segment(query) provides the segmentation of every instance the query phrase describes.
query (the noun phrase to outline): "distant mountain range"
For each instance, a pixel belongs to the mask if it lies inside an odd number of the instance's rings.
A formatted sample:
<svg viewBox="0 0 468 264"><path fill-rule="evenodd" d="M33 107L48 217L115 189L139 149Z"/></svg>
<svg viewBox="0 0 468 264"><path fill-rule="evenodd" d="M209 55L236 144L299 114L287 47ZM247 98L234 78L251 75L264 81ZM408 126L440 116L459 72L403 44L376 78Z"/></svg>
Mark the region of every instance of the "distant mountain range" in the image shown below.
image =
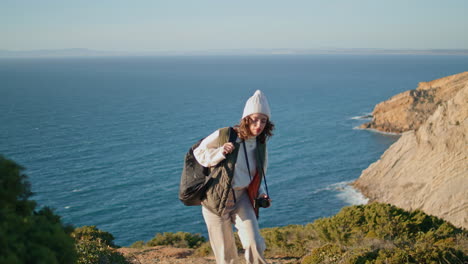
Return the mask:
<svg viewBox="0 0 468 264"><path fill-rule="evenodd" d="M180 56L187 55L191 56L204 55L296 55L319 54L401 54L428 55L468 55L468 49L379 49L356 49L334 48L312 49L219 49L205 50L183 51L109 51L95 50L83 48L73 48L71 49L30 50L23 50L19 51L11 50L0 50L0 58L20 58L55 57L75 57L130 56Z"/></svg>
<svg viewBox="0 0 468 264"><path fill-rule="evenodd" d="M105 56L121 56L126 54L121 52L105 51L101 51L82 48L71 48L73 49L36 50L23 50L19 51L9 50L0 50L0 58L9 58L22 57L26 58L31 57L82 57Z"/></svg>

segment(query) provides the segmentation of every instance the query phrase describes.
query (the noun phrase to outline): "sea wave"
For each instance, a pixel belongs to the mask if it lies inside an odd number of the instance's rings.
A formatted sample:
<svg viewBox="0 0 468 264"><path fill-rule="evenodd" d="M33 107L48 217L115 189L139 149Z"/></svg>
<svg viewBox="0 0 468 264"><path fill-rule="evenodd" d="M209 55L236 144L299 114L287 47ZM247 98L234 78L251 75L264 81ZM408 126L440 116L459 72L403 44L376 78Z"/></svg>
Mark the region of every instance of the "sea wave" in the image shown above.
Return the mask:
<svg viewBox="0 0 468 264"><path fill-rule="evenodd" d="M367 198L361 193L350 185L353 181L344 181L342 182L334 183L327 186L323 188L317 190L312 193L316 194L321 192L328 191L337 192L335 196L339 199L349 204L350 205L358 205L367 204L369 200L368 198Z"/></svg>
<svg viewBox="0 0 468 264"><path fill-rule="evenodd" d="M355 116L348 119L355 120L371 120L373 118L372 113L367 113L366 114L359 116Z"/></svg>
<svg viewBox="0 0 468 264"><path fill-rule="evenodd" d="M336 197L351 205L358 205L367 204L370 200L364 196L361 192L354 188L350 185L351 181L345 181L347 182L342 182L335 184L337 190L339 191Z"/></svg>

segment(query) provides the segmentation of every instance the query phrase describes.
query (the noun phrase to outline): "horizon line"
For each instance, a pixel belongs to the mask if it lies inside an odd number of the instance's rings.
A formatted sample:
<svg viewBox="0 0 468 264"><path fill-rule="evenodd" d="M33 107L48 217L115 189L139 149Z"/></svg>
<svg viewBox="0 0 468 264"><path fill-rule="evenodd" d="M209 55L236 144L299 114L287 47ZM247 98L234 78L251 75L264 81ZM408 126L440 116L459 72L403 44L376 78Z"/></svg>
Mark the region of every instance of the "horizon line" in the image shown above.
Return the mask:
<svg viewBox="0 0 468 264"><path fill-rule="evenodd" d="M210 49L188 50L158 50L140 51L108 50L103 50L84 48L65 48L61 49L42 49L20 50L14 50L0 49L0 58L14 58L19 57L23 58L32 57L96 57L103 56L107 57L138 56L186 56L209 55L305 55L338 54L386 55L468 55L468 49L451 49L435 48L425 49L385 48L250 48L228 49Z"/></svg>

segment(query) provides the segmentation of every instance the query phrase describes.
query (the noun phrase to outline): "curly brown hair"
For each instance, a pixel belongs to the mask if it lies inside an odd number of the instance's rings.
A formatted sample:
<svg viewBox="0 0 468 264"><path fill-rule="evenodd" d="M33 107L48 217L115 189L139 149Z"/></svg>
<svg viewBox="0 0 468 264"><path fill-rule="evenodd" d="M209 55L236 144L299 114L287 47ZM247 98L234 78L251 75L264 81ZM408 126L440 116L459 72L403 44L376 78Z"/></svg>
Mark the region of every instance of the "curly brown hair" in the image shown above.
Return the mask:
<svg viewBox="0 0 468 264"><path fill-rule="evenodd" d="M250 131L249 127L252 121L251 120L249 116L246 117L242 119L241 118L240 124L239 124L234 127L236 130L240 139L245 140L253 136ZM268 119L264 129L261 134L257 136L258 140L262 143L266 143L266 140L273 136L272 130L273 131L275 127L274 123L273 123Z"/></svg>

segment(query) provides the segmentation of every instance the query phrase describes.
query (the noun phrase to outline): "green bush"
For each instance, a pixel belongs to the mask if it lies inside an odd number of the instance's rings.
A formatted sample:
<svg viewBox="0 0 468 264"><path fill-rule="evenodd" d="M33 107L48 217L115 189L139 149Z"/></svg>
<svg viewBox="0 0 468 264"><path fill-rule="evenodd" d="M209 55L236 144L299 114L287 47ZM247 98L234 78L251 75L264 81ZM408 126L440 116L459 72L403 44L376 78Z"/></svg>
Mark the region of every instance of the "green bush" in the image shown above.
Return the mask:
<svg viewBox="0 0 468 264"><path fill-rule="evenodd" d="M413 242L422 234L430 232L430 236L437 240L443 239L461 232L461 230L436 217L427 215L420 211L408 212L391 205L378 203L374 203L364 206L355 206L343 208L339 213L331 218L325 218L314 221L314 227L317 232L320 239L327 242L339 243L345 245L351 245L361 241L365 238L374 238L388 240L398 244L399 243Z"/></svg>
<svg viewBox="0 0 468 264"><path fill-rule="evenodd" d="M312 250L311 255L308 256L303 259L302 264L329 264L338 263L342 258L344 251L339 245L335 244L328 244L321 247Z"/></svg>
<svg viewBox="0 0 468 264"><path fill-rule="evenodd" d="M194 256L201 257L206 257L214 254L213 253L210 243L211 242L204 242L204 243L199 246L201 247L196 248L194 254Z"/></svg>
<svg viewBox="0 0 468 264"><path fill-rule="evenodd" d="M69 235L72 230L70 226L63 225L59 216L55 214L52 210L46 207L36 211L36 202L29 199L32 194L28 180L26 175L22 173L24 169L13 161L6 159L0 155L0 263L4 264L15 263L75 263L76 259L76 254L74 248L74 241Z"/></svg>
<svg viewBox="0 0 468 264"><path fill-rule="evenodd" d="M367 205L346 207L333 217L320 219L311 224L303 226L299 225L262 229L261 231L267 245L266 256L278 256L296 258L302 258L302 264L321 263L355 263L359 264L382 263L468 263L468 232L455 227L447 222L419 211L409 212L391 205L378 203L372 203Z"/></svg>
<svg viewBox="0 0 468 264"><path fill-rule="evenodd" d="M316 232L321 243L326 245L311 250L311 254L303 259L303 263L330 263L330 253L334 257L339 255L337 249L343 250L338 262L343 263L460 263L468 262L466 243L467 232L457 228L442 220L419 211L409 212L391 205L378 203L373 203L368 205L355 206L343 208L338 214L332 217L317 220L313 223L313 227Z"/></svg>
<svg viewBox="0 0 468 264"><path fill-rule="evenodd" d="M131 248L133 248L140 249L145 247L145 242L143 241L137 241L133 243L130 247Z"/></svg>
<svg viewBox="0 0 468 264"><path fill-rule="evenodd" d="M76 245L76 249L78 253L78 259L77 264L97 264L95 263L104 264L130 264L123 255L116 251L100 240L89 240L85 241L81 241Z"/></svg>
<svg viewBox="0 0 468 264"><path fill-rule="evenodd" d="M316 233L310 224L305 226L299 225L292 225L283 227L267 228L262 229L261 232L267 246L265 254L267 256L299 257L301 257L308 253L310 248L317 244Z"/></svg>
<svg viewBox="0 0 468 264"><path fill-rule="evenodd" d="M71 236L76 240L76 250L78 254L78 259L77 264L93 264L97 263L102 264L130 264L121 253L116 251L116 247L113 242L114 238L112 234L98 229L94 226L84 226L75 229Z"/></svg>
<svg viewBox="0 0 468 264"><path fill-rule="evenodd" d="M77 228L76 228L72 234L72 237L77 241L86 240L95 241L99 240L111 247L116 247L114 243L113 244L114 237L111 233L100 230L95 226L85 226Z"/></svg>
<svg viewBox="0 0 468 264"><path fill-rule="evenodd" d="M158 232L154 238L147 242L145 246L155 246L164 245L176 247L181 248L197 248L201 246L207 240L199 234L193 234L185 232L181 232L173 233L167 232L162 234Z"/></svg>

